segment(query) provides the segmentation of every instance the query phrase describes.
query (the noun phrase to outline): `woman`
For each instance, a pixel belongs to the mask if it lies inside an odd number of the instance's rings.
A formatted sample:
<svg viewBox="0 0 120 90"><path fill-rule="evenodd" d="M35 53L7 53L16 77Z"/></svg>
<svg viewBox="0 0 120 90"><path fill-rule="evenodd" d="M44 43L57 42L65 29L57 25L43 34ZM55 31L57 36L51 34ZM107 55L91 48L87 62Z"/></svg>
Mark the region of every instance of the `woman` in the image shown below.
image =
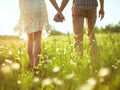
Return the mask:
<svg viewBox="0 0 120 90"><path fill-rule="evenodd" d="M23 32L21 31L22 29L24 33L25 32L27 33L28 39L27 49L29 58L30 60L30 65L31 71L35 72L36 71L34 67L38 64L39 60L39 57L41 53L41 42L42 30L45 24L46 22L47 24L48 19L46 6L45 4L45 0L19 0L20 17L20 19L18 23L15 28L15 31ZM19 30L16 30L17 29Z"/></svg>

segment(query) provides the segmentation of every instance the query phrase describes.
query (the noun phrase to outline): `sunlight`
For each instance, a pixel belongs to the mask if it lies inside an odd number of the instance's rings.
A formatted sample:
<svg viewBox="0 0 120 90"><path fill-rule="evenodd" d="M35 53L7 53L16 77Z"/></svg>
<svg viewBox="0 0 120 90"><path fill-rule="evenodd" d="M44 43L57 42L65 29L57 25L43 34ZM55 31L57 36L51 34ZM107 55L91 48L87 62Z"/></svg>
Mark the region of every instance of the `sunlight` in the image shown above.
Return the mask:
<svg viewBox="0 0 120 90"><path fill-rule="evenodd" d="M45 30L43 30L42 33L42 38L44 39L46 38L51 34Z"/></svg>
<svg viewBox="0 0 120 90"><path fill-rule="evenodd" d="M19 18L19 9L18 0L1 0L0 7L0 13L1 11L0 18L0 34L5 35L16 35L14 31L13 30L13 29ZM57 23L53 21L53 18L56 13L56 11L52 5L49 1L50 0L46 0L46 3L48 11L49 23L53 26L59 31L66 33L69 31L71 33L73 33L72 27L72 23L71 10L72 0L70 0L69 4L66 6L63 12L63 13L65 17L65 21L62 23ZM96 25L96 26L100 27L103 26L103 28L106 24L113 23L113 24L118 23L120 17L119 13L120 14L117 9L117 7L108 7L110 6L106 4L106 8L105 8L106 10L105 17L102 21L102 24L100 20L97 20ZM60 6L61 1L62 0L57 0L57 1ZM116 3L116 5L120 4L113 1L111 1L112 3ZM114 11L114 13L111 12L111 9L115 10ZM117 17L115 13L117 12L117 14L118 12ZM109 2L105 0L105 3ZM111 15L108 14L112 13L111 14ZM117 2L119 2L118 0ZM98 8L99 10L99 7ZM116 18L113 18L114 17Z"/></svg>
<svg viewBox="0 0 120 90"><path fill-rule="evenodd" d="M10 1L10 4L9 1L5 0L4 1L3 0L1 4L0 2L0 12L1 10L0 19L0 25L1 23L0 28L0 34L5 35L16 35L16 34L13 29L17 23L19 19L19 13L20 15L18 2L19 1L15 0ZM52 5L51 3L46 0L47 10L48 8L48 14L49 22L52 26L56 27L54 28L62 32L68 32L68 30L71 30L71 25L72 27L71 23L67 23L70 22L71 22L71 15L70 15L66 17L66 21L65 21L62 23L57 23L53 21L53 18L56 13L56 11ZM69 13L71 9L68 9L68 6L70 5L68 5L63 13L67 13L69 10ZM43 39L45 36L45 39L48 35L49 34L43 33ZM63 29L65 28L69 25L70 27L66 30ZM26 41L26 36L24 35L23 34L22 38L25 38ZM58 3L59 5L61 1L58 1ZM7 1L7 6L6 4ZM51 11L52 9L52 13Z"/></svg>
<svg viewBox="0 0 120 90"><path fill-rule="evenodd" d="M49 36L49 32L48 34L44 29L42 33L42 38L44 39L48 37ZM26 41L28 40L27 34L23 33L20 37L20 39L22 39Z"/></svg>
<svg viewBox="0 0 120 90"><path fill-rule="evenodd" d="M20 38L21 39L25 40L26 42L28 39L28 38L26 34L25 33L21 35Z"/></svg>
<svg viewBox="0 0 120 90"><path fill-rule="evenodd" d="M1 11L0 18L0 34L5 35L15 35L15 34L13 30L13 26L14 27L18 19L19 15L18 5L18 1L16 0L14 0L10 1L10 4L8 0L3 0L5 1L1 1L0 6L0 13Z"/></svg>

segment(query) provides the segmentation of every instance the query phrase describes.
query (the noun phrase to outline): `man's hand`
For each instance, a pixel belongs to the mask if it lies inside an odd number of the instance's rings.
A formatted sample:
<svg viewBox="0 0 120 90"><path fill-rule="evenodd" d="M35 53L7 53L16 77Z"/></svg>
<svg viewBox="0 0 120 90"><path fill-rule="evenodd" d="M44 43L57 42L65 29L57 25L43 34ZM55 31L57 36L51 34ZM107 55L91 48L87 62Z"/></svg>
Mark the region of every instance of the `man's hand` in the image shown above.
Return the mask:
<svg viewBox="0 0 120 90"><path fill-rule="evenodd" d="M54 17L54 21L57 22L63 22L64 19L65 21L65 19L62 13L57 13Z"/></svg>
<svg viewBox="0 0 120 90"><path fill-rule="evenodd" d="M100 9L99 12L99 17L101 21L104 17L104 9Z"/></svg>

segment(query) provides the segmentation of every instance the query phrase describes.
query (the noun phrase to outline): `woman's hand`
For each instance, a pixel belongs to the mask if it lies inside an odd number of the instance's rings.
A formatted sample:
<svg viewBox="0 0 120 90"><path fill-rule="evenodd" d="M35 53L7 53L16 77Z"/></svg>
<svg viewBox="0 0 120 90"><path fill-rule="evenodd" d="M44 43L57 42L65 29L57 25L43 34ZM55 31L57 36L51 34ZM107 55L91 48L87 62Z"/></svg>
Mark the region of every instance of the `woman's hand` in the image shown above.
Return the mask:
<svg viewBox="0 0 120 90"><path fill-rule="evenodd" d="M57 22L63 22L64 19L65 21L64 15L63 14L58 12L54 17L54 21Z"/></svg>

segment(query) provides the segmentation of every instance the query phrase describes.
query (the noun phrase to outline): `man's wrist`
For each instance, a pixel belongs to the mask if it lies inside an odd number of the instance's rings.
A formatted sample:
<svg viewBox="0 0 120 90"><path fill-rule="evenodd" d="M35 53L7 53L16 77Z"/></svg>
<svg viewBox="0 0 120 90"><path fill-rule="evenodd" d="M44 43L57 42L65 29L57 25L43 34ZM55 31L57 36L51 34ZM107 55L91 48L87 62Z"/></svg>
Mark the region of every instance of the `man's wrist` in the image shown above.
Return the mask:
<svg viewBox="0 0 120 90"><path fill-rule="evenodd" d="M62 10L60 9L59 8L58 13L62 13Z"/></svg>
<svg viewBox="0 0 120 90"><path fill-rule="evenodd" d="M100 10L104 10L104 7L100 7Z"/></svg>

